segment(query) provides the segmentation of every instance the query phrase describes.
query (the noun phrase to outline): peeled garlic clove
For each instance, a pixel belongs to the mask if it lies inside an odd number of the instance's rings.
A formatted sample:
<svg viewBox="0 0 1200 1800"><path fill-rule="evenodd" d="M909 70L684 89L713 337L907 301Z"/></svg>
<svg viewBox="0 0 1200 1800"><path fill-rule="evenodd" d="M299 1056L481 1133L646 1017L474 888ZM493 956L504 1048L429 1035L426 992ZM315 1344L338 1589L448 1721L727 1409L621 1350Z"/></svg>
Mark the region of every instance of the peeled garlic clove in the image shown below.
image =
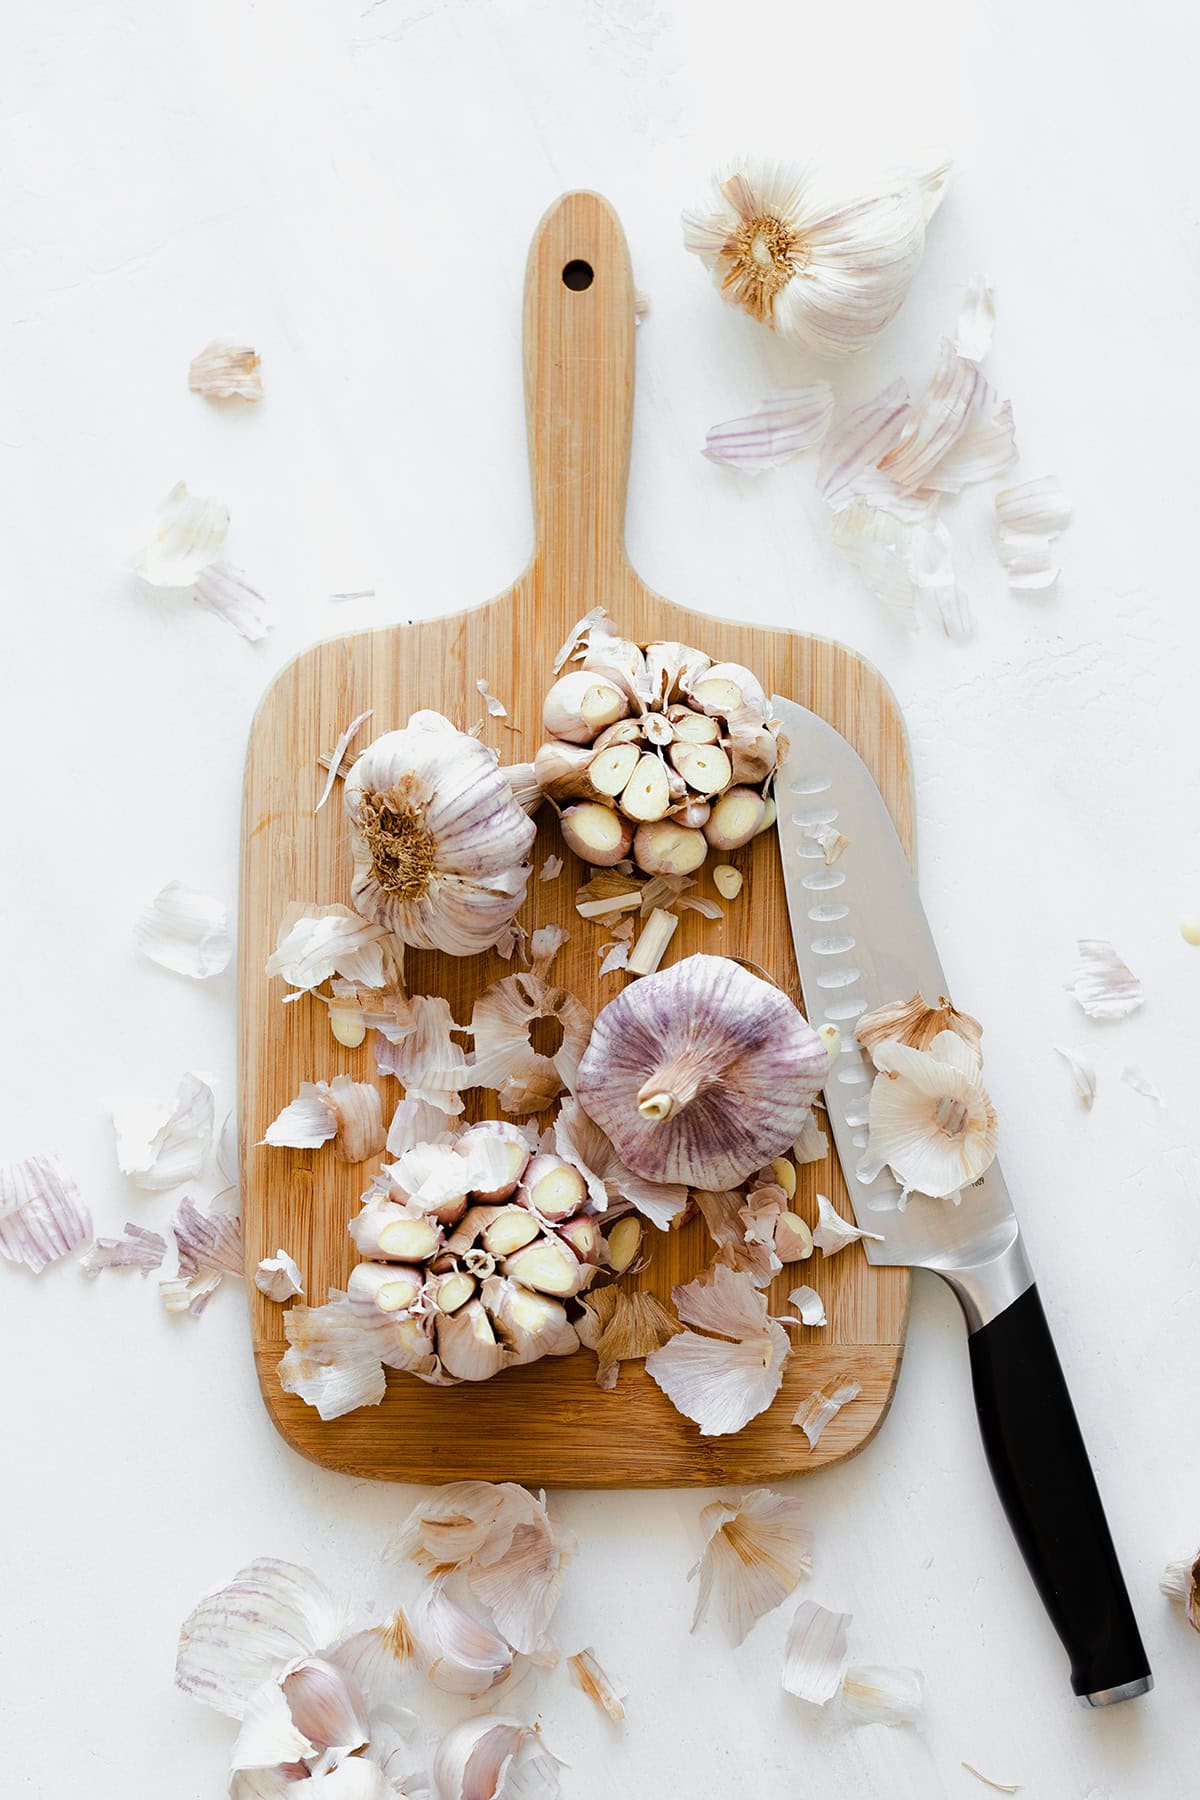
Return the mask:
<svg viewBox="0 0 1200 1800"><path fill-rule="evenodd" d="M539 1236L540 1229L537 1219L524 1207L514 1204L497 1210L496 1214L485 1226L482 1233L482 1244L487 1251L497 1257L505 1257L529 1244Z"/></svg>
<svg viewBox="0 0 1200 1800"><path fill-rule="evenodd" d="M586 1198L587 1188L582 1174L560 1157L551 1153L543 1153L534 1157L525 1172L520 1188L521 1203L550 1221L566 1220L577 1211Z"/></svg>
<svg viewBox="0 0 1200 1800"><path fill-rule="evenodd" d="M629 710L628 697L616 682L598 671L580 669L561 675L546 695L543 707L544 728L553 736L575 744L590 744L603 729L624 716Z"/></svg>
<svg viewBox="0 0 1200 1800"><path fill-rule="evenodd" d="M497 1343L491 1322L479 1299L471 1299L458 1311L450 1315L439 1314L435 1327L435 1338L439 1359L448 1373L463 1381L479 1381L489 1379L503 1367L506 1359L503 1347Z"/></svg>
<svg viewBox="0 0 1200 1800"><path fill-rule="evenodd" d="M668 818L640 825L633 839L633 858L638 867L649 874L689 874L700 868L707 856L708 844L703 833Z"/></svg>
<svg viewBox="0 0 1200 1800"><path fill-rule="evenodd" d="M576 1093L583 1108L607 1134L623 1161L638 1174L657 1181L678 1181L706 1189L733 1188L790 1147L829 1066L823 1045L782 991L726 958L694 956L629 987L601 1010L577 1072Z"/></svg>
<svg viewBox="0 0 1200 1800"><path fill-rule="evenodd" d="M597 867L611 867L628 856L634 837L633 826L616 809L598 802L584 802L573 806L563 813L560 822L563 838L568 847L585 861Z"/></svg>
<svg viewBox="0 0 1200 1800"><path fill-rule="evenodd" d="M598 794L615 799L630 782L642 754L635 743L619 743L596 752L587 765L587 777L591 790Z"/></svg>
<svg viewBox="0 0 1200 1800"><path fill-rule="evenodd" d="M664 818L672 802L671 789L666 768L659 756L647 753L639 758L629 781L620 796L620 806L626 817L642 823Z"/></svg>
<svg viewBox="0 0 1200 1800"><path fill-rule="evenodd" d="M556 1238L543 1236L507 1257L503 1264L504 1273L511 1279L538 1292L561 1298L572 1298L586 1286L593 1272L583 1265L567 1246Z"/></svg>
<svg viewBox="0 0 1200 1800"><path fill-rule="evenodd" d="M625 1273L635 1262L641 1249L644 1233L641 1222L635 1215L629 1214L616 1222L609 1232L606 1239L609 1267L618 1275Z"/></svg>
<svg viewBox="0 0 1200 1800"><path fill-rule="evenodd" d="M735 899L741 891L744 880L741 871L729 864L718 864L712 871L713 883L722 897L728 900Z"/></svg>
<svg viewBox="0 0 1200 1800"><path fill-rule="evenodd" d="M794 1197L797 1184L796 1167L787 1156L782 1156L773 1160L769 1172L771 1180L781 1188L789 1201Z"/></svg>
<svg viewBox="0 0 1200 1800"><path fill-rule="evenodd" d="M328 1017L331 1034L337 1042L348 1048L356 1048L365 1040L367 1027L360 1010L356 1008L349 1009L330 1006Z"/></svg>
<svg viewBox="0 0 1200 1800"><path fill-rule="evenodd" d="M761 795L750 787L738 786L727 789L714 804L708 823L704 826L704 835L711 848L726 852L743 847L764 827L767 804Z"/></svg>
<svg viewBox="0 0 1200 1800"><path fill-rule="evenodd" d="M474 1277L465 1271L454 1270L437 1278L433 1284L432 1291L433 1304L444 1314L453 1314L474 1297L478 1285Z"/></svg>
<svg viewBox="0 0 1200 1800"><path fill-rule="evenodd" d="M624 965L629 973L644 976L655 973L679 924L679 916L662 907L652 910L643 930Z"/></svg>
<svg viewBox="0 0 1200 1800"><path fill-rule="evenodd" d="M405 1312L412 1307L420 1295L424 1285L424 1274L421 1269L366 1261L354 1267L347 1284L347 1297L352 1307L373 1319L378 1315Z"/></svg>
<svg viewBox="0 0 1200 1800"><path fill-rule="evenodd" d="M718 793L728 786L732 778L732 766L729 757L719 744L699 745L682 741L671 745L667 753L673 766L692 790L706 796Z"/></svg>

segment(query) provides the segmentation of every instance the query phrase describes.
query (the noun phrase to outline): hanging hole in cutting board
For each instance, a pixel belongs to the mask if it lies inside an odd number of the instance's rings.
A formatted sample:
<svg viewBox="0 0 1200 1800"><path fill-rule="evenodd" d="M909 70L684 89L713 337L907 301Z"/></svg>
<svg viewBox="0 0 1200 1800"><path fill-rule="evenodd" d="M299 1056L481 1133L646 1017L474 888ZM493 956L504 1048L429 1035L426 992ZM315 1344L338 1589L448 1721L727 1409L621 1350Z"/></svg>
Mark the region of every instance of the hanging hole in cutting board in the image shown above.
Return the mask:
<svg viewBox="0 0 1200 1800"><path fill-rule="evenodd" d="M586 260L574 259L566 264L562 272L562 279L565 286L572 291L580 292L590 287L594 278L593 268Z"/></svg>

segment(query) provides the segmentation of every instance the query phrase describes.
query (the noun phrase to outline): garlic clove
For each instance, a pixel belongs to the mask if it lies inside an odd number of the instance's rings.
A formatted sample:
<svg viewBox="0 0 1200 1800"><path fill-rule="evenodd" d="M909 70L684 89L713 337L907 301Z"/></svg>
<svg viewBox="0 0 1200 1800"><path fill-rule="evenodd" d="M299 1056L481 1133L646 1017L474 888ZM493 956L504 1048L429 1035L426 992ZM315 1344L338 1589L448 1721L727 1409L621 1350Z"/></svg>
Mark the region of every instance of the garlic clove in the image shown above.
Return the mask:
<svg viewBox="0 0 1200 1800"><path fill-rule="evenodd" d="M794 1198L797 1184L796 1167L787 1156L781 1156L774 1159L770 1166L770 1179L781 1188L789 1201Z"/></svg>
<svg viewBox="0 0 1200 1800"><path fill-rule="evenodd" d="M644 1236L644 1229L640 1220L635 1215L629 1214L618 1220L608 1233L606 1239L608 1266L619 1276L631 1268L640 1253Z"/></svg>
<svg viewBox="0 0 1200 1800"><path fill-rule="evenodd" d="M526 1209L519 1205L512 1205L499 1210L496 1216L483 1228L482 1239L484 1247L495 1257L507 1257L531 1243L541 1234L537 1219Z"/></svg>
<svg viewBox="0 0 1200 1800"><path fill-rule="evenodd" d="M812 1532L804 1521L804 1504L800 1500L759 1488L741 1495L737 1501L718 1500L705 1507L700 1515L707 1542L703 1555L688 1577L700 1577L692 1630L697 1628L714 1602L734 1643L739 1645L757 1620L780 1605L812 1569Z"/></svg>
<svg viewBox="0 0 1200 1800"><path fill-rule="evenodd" d="M690 874L701 867L707 855L708 843L702 831L689 828L672 820L664 819L641 825L634 836L632 848L635 864L649 874Z"/></svg>
<svg viewBox="0 0 1200 1800"><path fill-rule="evenodd" d="M467 1272L455 1270L438 1277L432 1285L432 1300L438 1311L444 1314L454 1314L475 1296L478 1285L474 1277Z"/></svg>
<svg viewBox="0 0 1200 1800"><path fill-rule="evenodd" d="M533 768L539 792L554 802L590 797L597 791L593 786L589 772L595 753L592 747L571 745L555 738L542 744L536 752Z"/></svg>
<svg viewBox="0 0 1200 1800"><path fill-rule="evenodd" d="M74 1180L54 1156L36 1155L0 1168L0 1255L8 1261L23 1264L36 1275L51 1263L60 1260L92 1236L92 1220Z"/></svg>
<svg viewBox="0 0 1200 1800"><path fill-rule="evenodd" d="M361 1255L369 1260L389 1260L406 1263L420 1263L432 1256L439 1247L442 1234L436 1221L429 1216L409 1212L392 1202L370 1205L352 1221L350 1228Z"/></svg>
<svg viewBox="0 0 1200 1800"><path fill-rule="evenodd" d="M731 662L714 663L691 683L688 692L692 705L708 715L723 717L749 707L765 720L769 713L765 693L757 677L746 666Z"/></svg>
<svg viewBox="0 0 1200 1800"><path fill-rule="evenodd" d="M620 795L632 778L641 754L636 743L614 744L594 754L587 766L587 780L594 793L613 799Z"/></svg>
<svg viewBox="0 0 1200 1800"><path fill-rule="evenodd" d="M579 1216L566 1220L559 1228L558 1235L567 1243L581 1262L588 1264L599 1263L603 1241L599 1226L595 1219L587 1216Z"/></svg>
<svg viewBox="0 0 1200 1800"><path fill-rule="evenodd" d="M453 1314L438 1313L435 1329L437 1352L443 1367L450 1374L463 1381L479 1381L491 1378L505 1365L506 1353L496 1340L491 1321L479 1299L471 1299Z"/></svg>
<svg viewBox="0 0 1200 1800"><path fill-rule="evenodd" d="M811 1601L804 1601L797 1609L787 1636L782 1684L786 1691L811 1704L823 1706L839 1692L848 1661L847 1632L853 1615L831 1611Z"/></svg>
<svg viewBox="0 0 1200 1800"><path fill-rule="evenodd" d="M569 1219L584 1202L587 1192L585 1180L580 1172L561 1157L551 1153L543 1153L534 1157L524 1175L520 1188L521 1203L543 1218L554 1221Z"/></svg>
<svg viewBox="0 0 1200 1800"><path fill-rule="evenodd" d="M677 704L670 707L666 716L671 724L675 740L695 745L716 745L720 736L720 722L718 718L699 712L684 704Z"/></svg>
<svg viewBox="0 0 1200 1800"><path fill-rule="evenodd" d="M672 802L669 780L664 764L658 756L647 753L639 757L629 781L620 794L619 804L626 817L637 822L647 822L664 818Z"/></svg>
<svg viewBox="0 0 1200 1800"><path fill-rule="evenodd" d="M667 753L673 766L693 791L705 797L722 792L730 783L733 771L729 757L719 744L697 745L681 741L670 746Z"/></svg>
<svg viewBox="0 0 1200 1800"><path fill-rule="evenodd" d="M337 1042L348 1048L356 1048L366 1039L367 1027L360 1010L331 1006L328 1015L331 1034Z"/></svg>
<svg viewBox="0 0 1200 1800"><path fill-rule="evenodd" d="M602 730L624 716L629 710L629 699L616 682L598 671L580 669L561 675L546 695L543 707L543 724L551 736L576 744L590 744Z"/></svg>
<svg viewBox="0 0 1200 1800"><path fill-rule="evenodd" d="M538 1292L561 1298L572 1298L585 1287L594 1271L582 1263L567 1246L556 1238L543 1236L504 1258L503 1272L513 1280Z"/></svg>
<svg viewBox="0 0 1200 1800"><path fill-rule="evenodd" d="M781 1213L775 1225L772 1242L777 1256L785 1264L799 1260L805 1260L812 1255L814 1246L813 1234L806 1222L794 1212L786 1211Z"/></svg>
<svg viewBox="0 0 1200 1800"><path fill-rule="evenodd" d="M657 971L663 956L679 924L678 916L665 909L660 908L652 911L634 948L626 960L625 967L629 973L639 975L650 975Z"/></svg>
<svg viewBox="0 0 1200 1800"><path fill-rule="evenodd" d="M549 1296L535 1292L503 1277L492 1275L483 1283L482 1298L500 1340L509 1352L515 1365L527 1364L547 1355L571 1355L579 1346L579 1337L561 1302Z"/></svg>
<svg viewBox="0 0 1200 1800"><path fill-rule="evenodd" d="M718 864L713 868L712 875L714 886L724 899L733 900L740 894L744 881L741 871L729 864Z"/></svg>
<svg viewBox="0 0 1200 1800"><path fill-rule="evenodd" d="M357 1265L351 1273L347 1286L347 1296L351 1306L371 1318L408 1311L418 1300L424 1285L424 1272L417 1267L366 1262Z"/></svg>
<svg viewBox="0 0 1200 1800"><path fill-rule="evenodd" d="M710 817L704 828L704 835L709 845L718 851L727 852L743 847L764 827L766 804L762 795L747 787L739 786L727 789L714 804Z"/></svg>
<svg viewBox="0 0 1200 1800"><path fill-rule="evenodd" d="M585 861L597 867L610 867L624 860L629 853L633 840L633 827L617 810L599 802L582 802L571 807L561 815L560 824L564 843Z"/></svg>
<svg viewBox="0 0 1200 1800"><path fill-rule="evenodd" d="M411 1609L410 1622L418 1655L428 1679L442 1691L476 1699L505 1679L512 1667L513 1652L493 1626L479 1619L445 1593L445 1577L438 1577L425 1588Z"/></svg>
<svg viewBox="0 0 1200 1800"><path fill-rule="evenodd" d="M307 1656L295 1660L281 1676L279 1683L295 1725L312 1743L332 1748L348 1754L367 1744L370 1728L365 1702L352 1677L329 1661L318 1657Z"/></svg>

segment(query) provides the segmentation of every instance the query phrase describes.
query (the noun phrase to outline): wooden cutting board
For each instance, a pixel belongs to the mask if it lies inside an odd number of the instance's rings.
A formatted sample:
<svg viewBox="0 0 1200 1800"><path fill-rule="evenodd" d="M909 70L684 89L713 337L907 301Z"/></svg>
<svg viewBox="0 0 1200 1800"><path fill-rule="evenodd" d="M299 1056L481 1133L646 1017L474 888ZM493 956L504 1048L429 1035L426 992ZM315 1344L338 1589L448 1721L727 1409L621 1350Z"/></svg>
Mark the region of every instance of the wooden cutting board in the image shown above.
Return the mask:
<svg viewBox="0 0 1200 1800"><path fill-rule="evenodd" d="M346 1073L381 1085L386 1121L401 1093L395 1079L376 1077L371 1041L353 1051L335 1044L319 1002L282 1003L285 985L262 974L287 904L346 902L350 867L345 822L337 795L314 817L325 772L318 760L357 713L375 710L356 747L425 706L469 729L484 712L475 682L486 676L519 730L485 715L484 736L506 763L532 760L555 652L578 616L600 602L628 637L678 639L752 667L766 685L821 713L850 739L876 775L905 843L912 849L912 796L903 725L885 682L860 657L828 640L709 618L664 601L641 582L625 557L624 519L634 384L635 303L627 248L619 221L604 199L587 192L564 195L541 221L529 254L524 313L525 387L537 541L529 568L506 593L471 612L329 640L303 653L273 680L252 726L245 773L240 918L241 1145L247 1272L282 1246L299 1261L313 1305L346 1281L355 1259L346 1227L376 1166L340 1164L328 1146L314 1153L259 1147L266 1127L304 1081ZM801 1330L774 1405L736 1436L704 1440L637 1365L625 1365L614 1392L597 1388L592 1353L549 1359L479 1384L442 1389L393 1373L383 1403L328 1423L278 1386L277 1363L286 1346L282 1310L248 1283L257 1371L268 1412L289 1445L321 1464L361 1476L429 1483L465 1477L582 1487L745 1482L827 1466L863 1447L887 1412L901 1356L910 1286L907 1271L870 1267L856 1244L838 1256L789 1266L771 1287L771 1311L783 1312L790 1287L810 1280L825 1298L829 1327ZM686 911L667 958L702 950L750 958L799 998L774 832L737 855L747 883L719 923ZM532 880L521 920L530 928L558 920L572 932L553 975L596 1011L628 978L597 975L602 928L577 917L573 896L586 871L563 847L549 806L539 814L535 869L553 852L568 865L556 881ZM468 1020L475 994L510 968L495 955L467 960L410 951L408 989L447 995L456 1020ZM664 1296L707 1266L713 1248L699 1219L673 1234L651 1232L653 1259L638 1280ZM863 1393L828 1425L814 1452L791 1420L797 1405L819 1385L853 1376ZM797 1206L814 1223L818 1190L850 1212L840 1172L835 1160L801 1168ZM495 1095L470 1094L467 1118L495 1115Z"/></svg>

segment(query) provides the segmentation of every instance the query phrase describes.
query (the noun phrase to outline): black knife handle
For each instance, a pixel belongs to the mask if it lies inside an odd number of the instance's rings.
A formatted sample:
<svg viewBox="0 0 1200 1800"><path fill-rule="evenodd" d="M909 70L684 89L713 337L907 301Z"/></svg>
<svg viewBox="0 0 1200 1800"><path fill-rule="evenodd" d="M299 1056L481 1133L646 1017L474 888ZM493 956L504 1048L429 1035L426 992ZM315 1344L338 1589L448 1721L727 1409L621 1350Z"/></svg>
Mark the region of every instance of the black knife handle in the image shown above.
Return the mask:
<svg viewBox="0 0 1200 1800"><path fill-rule="evenodd" d="M1093 1705L1105 1705L1149 1691L1152 1677L1080 1430L1036 1286L1031 1285L1013 1303L969 1336L972 1379L983 1441L995 1484L1023 1556L1069 1658L1073 1691Z"/></svg>

